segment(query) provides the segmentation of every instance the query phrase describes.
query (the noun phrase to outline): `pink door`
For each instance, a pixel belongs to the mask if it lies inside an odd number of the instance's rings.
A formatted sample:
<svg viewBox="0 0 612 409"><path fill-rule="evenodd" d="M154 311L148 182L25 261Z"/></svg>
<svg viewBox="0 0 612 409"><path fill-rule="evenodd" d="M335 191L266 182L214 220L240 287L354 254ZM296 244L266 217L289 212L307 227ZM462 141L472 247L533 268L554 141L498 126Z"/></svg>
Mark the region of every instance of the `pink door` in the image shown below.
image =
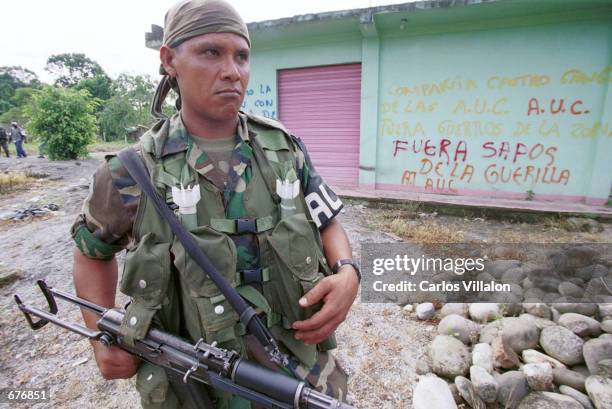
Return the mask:
<svg viewBox="0 0 612 409"><path fill-rule="evenodd" d="M360 90L361 64L344 64L339 65L279 70L278 75L279 105L279 118L292 133L302 139L306 145L312 161L318 172L330 186L347 187L354 187L358 185L359 170L360 124Z"/></svg>

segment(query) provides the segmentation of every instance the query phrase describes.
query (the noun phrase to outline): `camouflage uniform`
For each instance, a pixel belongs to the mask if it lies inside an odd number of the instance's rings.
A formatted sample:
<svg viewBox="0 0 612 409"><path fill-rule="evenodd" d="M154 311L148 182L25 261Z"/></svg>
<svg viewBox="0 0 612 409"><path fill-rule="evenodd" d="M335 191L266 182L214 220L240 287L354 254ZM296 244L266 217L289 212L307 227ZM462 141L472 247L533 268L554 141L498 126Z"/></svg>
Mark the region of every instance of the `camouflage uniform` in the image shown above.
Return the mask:
<svg viewBox="0 0 612 409"><path fill-rule="evenodd" d="M2 150L4 150L5 154L7 158L10 157L8 146L9 140L9 136L4 128L0 127L0 146ZM1 150L0 153L1 155Z"/></svg>
<svg viewBox="0 0 612 409"><path fill-rule="evenodd" d="M132 230L140 199L141 191L115 156L109 156L106 163L100 167L94 176L89 195L84 204L82 213L77 219L71 231L77 246L84 255L98 259L110 259L117 252L134 244L134 235ZM162 156L185 151L187 164L199 174L198 181L206 189L215 189L223 202L226 219L240 219L246 216L245 191L253 176L253 166L256 162L249 139L253 132L246 116L241 113L238 129L239 139L233 150L228 168L213 161L194 143L177 113L171 120L168 137L163 146ZM295 169L300 178L303 188L300 194L316 196L317 209L309 209L318 226L323 227L340 212L342 206L338 198L324 183L314 169L302 144L296 141ZM346 375L329 352L319 352L316 364L310 368L298 364L295 371L310 381L318 390L346 400ZM229 235L234 242L237 252L237 271L260 268L258 245L254 234ZM216 166L228 169L226 187L221 191L209 180L209 176L220 170ZM263 364L270 364L255 344L247 340L246 347L249 355ZM322 211L328 201L335 203ZM318 194L325 188L323 198Z"/></svg>

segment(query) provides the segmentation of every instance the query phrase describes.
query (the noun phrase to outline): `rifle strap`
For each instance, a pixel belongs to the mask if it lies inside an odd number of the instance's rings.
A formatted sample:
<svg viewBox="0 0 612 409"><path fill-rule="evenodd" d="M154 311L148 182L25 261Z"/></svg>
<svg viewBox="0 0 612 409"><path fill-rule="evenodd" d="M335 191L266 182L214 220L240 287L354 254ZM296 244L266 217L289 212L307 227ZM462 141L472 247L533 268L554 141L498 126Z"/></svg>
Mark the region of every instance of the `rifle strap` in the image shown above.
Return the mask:
<svg viewBox="0 0 612 409"><path fill-rule="evenodd" d="M289 359L279 351L278 346L272 335L252 307L248 305L238 293L217 270L210 260L200 248L192 235L188 233L176 216L156 190L151 181L147 170L140 157L133 148L127 148L119 152L117 156L125 168L146 195L152 202L161 218L167 221L172 231L179 240L189 255L212 280L238 315L242 324L253 334L270 355L273 360L281 360L280 364L285 366Z"/></svg>

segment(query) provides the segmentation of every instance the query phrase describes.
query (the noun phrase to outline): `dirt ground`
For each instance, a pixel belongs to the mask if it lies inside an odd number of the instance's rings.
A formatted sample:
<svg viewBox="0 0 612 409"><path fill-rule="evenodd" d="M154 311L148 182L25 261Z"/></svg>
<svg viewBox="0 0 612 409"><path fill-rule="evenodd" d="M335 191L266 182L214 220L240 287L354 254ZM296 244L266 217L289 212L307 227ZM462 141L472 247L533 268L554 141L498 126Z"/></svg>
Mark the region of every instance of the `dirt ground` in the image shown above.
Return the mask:
<svg viewBox="0 0 612 409"><path fill-rule="evenodd" d="M30 330L13 300L13 294L18 293L24 301L44 309L45 303L35 285L37 279L45 279L49 285L73 293L71 273L73 244L68 232L87 194L90 177L100 162L103 154L94 154L93 158L80 161L51 162L47 160L29 157L23 160L0 158L0 174L10 170L29 173L36 179L28 188L0 196L0 219L14 210L36 205L57 204L60 210L51 215L18 222L0 220L0 273L3 280L0 286L0 388L49 388L51 400L47 402L16 407L55 408L140 408L139 399L131 380L105 381L98 373L88 341L51 324L36 332ZM392 304L361 304L358 299L337 335L339 347L336 354L343 367L350 373L350 399L357 408L411 408L412 387L416 381L415 362L436 333L436 322L420 322L400 307ZM361 244L367 242L382 243L400 240L398 236L417 241L433 237L479 240L549 240L562 235L569 240L611 242L612 230L609 225L604 225L604 231L593 235L582 233L565 233L561 225L554 220L531 224L486 219L477 217L441 216L430 213L419 213L417 208L376 209L359 202L349 202L340 218L352 242L355 258L359 260ZM65 320L81 322L79 311L65 303L60 303L60 314Z"/></svg>

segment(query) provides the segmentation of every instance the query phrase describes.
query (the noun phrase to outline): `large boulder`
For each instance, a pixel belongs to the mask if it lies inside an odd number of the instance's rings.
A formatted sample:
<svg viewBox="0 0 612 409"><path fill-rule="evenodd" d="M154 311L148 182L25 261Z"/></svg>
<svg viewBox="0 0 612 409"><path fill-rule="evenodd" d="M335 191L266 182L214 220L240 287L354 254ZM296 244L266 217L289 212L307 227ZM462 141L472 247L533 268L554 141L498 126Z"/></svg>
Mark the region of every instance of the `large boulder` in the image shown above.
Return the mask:
<svg viewBox="0 0 612 409"><path fill-rule="evenodd" d="M540 338L540 345L547 354L567 365L573 365L581 363L583 360L582 353L584 341L571 331L564 327L560 326L552 326L543 329Z"/></svg>
<svg viewBox="0 0 612 409"><path fill-rule="evenodd" d="M598 337L601 333L601 324L596 320L587 316L575 313L563 313L558 320L558 324L570 330L580 337Z"/></svg>
<svg viewBox="0 0 612 409"><path fill-rule="evenodd" d="M520 369L525 375L527 382L531 389L535 391L553 391L553 379L552 366L548 363L534 363L532 364L526 364Z"/></svg>
<svg viewBox="0 0 612 409"><path fill-rule="evenodd" d="M600 376L595 375L587 378L585 383L588 395L597 409L608 409L612 408L612 380L604 378Z"/></svg>
<svg viewBox="0 0 612 409"><path fill-rule="evenodd" d="M561 394L549 392L532 392L523 399L517 409L584 409L580 403L574 399Z"/></svg>
<svg viewBox="0 0 612 409"><path fill-rule="evenodd" d="M431 376L421 377L413 392L413 397L412 402L414 409L457 409L457 406L447 383L443 380L437 377Z"/></svg>
<svg viewBox="0 0 612 409"><path fill-rule="evenodd" d="M438 333L455 337L465 344L471 344L477 341L479 337L480 326L472 321L456 314L451 314L442 319L438 325Z"/></svg>
<svg viewBox="0 0 612 409"><path fill-rule="evenodd" d="M497 400L504 408L515 409L521 401L529 392L529 388L524 374L520 371L509 371L502 374L496 378L499 386Z"/></svg>
<svg viewBox="0 0 612 409"><path fill-rule="evenodd" d="M596 339L591 339L584 344L583 352L583 356L590 373L594 375L598 373L598 363L603 360L612 358L612 340L600 337Z"/></svg>
<svg viewBox="0 0 612 409"><path fill-rule="evenodd" d="M582 392L586 392L585 383L587 377L581 373L565 368L553 368L553 377L555 385L564 386L568 386L574 389L578 390Z"/></svg>
<svg viewBox="0 0 612 409"><path fill-rule="evenodd" d="M438 335L433 341L431 345L429 354L431 358L433 371L438 375L453 379L457 376L468 374L470 363L470 354L468 348L460 341L453 337L445 335Z"/></svg>

